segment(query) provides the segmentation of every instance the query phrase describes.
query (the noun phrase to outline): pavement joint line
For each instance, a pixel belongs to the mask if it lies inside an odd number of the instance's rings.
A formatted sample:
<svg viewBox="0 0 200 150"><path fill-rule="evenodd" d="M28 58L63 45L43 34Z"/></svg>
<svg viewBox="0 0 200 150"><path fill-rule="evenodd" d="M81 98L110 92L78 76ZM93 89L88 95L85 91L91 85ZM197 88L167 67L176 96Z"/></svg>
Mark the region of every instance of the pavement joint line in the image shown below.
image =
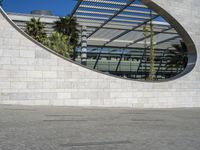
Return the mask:
<svg viewBox="0 0 200 150"><path fill-rule="evenodd" d="M61 119L63 120L42 120L45 122L87 122L89 120L67 120Z"/></svg>
<svg viewBox="0 0 200 150"><path fill-rule="evenodd" d="M83 117L83 115L44 115L47 117Z"/></svg>
<svg viewBox="0 0 200 150"><path fill-rule="evenodd" d="M8 110L19 111L35 111L37 110L31 109L20 109L8 108L4 108L4 110Z"/></svg>
<svg viewBox="0 0 200 150"><path fill-rule="evenodd" d="M122 144L131 144L131 142L127 140L123 140L125 141L113 141L99 142L93 142L79 143L72 143L64 144L60 144L60 146L65 147L79 147L92 146L96 146L107 145Z"/></svg>
<svg viewBox="0 0 200 150"><path fill-rule="evenodd" d="M140 115L146 115L148 113L136 113L132 112L134 113L129 112L125 113L127 112L123 113L119 113L122 114L129 114L127 115L131 114L129 115L133 114L134 116L134 114L138 115L142 114Z"/></svg>
<svg viewBox="0 0 200 150"><path fill-rule="evenodd" d="M138 122L162 122L166 120L162 120L160 119L161 120L157 119L153 120L154 119L150 120L152 119L147 120L149 119L131 119L131 121Z"/></svg>

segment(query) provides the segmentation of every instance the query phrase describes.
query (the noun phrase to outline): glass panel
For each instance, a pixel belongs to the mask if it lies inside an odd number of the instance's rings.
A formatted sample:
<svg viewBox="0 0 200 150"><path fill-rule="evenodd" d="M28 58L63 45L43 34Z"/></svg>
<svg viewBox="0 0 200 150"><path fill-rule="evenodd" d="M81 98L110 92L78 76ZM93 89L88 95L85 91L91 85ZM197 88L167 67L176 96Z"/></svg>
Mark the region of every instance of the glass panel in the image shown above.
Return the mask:
<svg viewBox="0 0 200 150"><path fill-rule="evenodd" d="M186 45L183 40L173 27L155 12L143 4L140 0L137 0L125 7L127 3L123 1L121 4L110 4L102 3L98 5L97 1L89 4L89 9L93 9L90 15L94 17L96 12L101 18L101 12L103 18L108 13L107 17L109 21L104 21L96 28L91 22L87 27L87 52L82 52L81 43L81 34L80 37L80 46L76 48L76 57L75 61L83 64L90 68L112 75L118 76L123 78L127 78L139 80L149 80L158 81L171 78L181 73L186 68L188 61L188 51ZM87 58L85 63L82 62L82 53L86 53ZM78 20L79 24L82 25L82 22ZM114 0L112 2L120 2ZM83 10L81 14L85 14ZM108 12L112 10L112 13ZM121 26L118 28L115 26Z"/></svg>

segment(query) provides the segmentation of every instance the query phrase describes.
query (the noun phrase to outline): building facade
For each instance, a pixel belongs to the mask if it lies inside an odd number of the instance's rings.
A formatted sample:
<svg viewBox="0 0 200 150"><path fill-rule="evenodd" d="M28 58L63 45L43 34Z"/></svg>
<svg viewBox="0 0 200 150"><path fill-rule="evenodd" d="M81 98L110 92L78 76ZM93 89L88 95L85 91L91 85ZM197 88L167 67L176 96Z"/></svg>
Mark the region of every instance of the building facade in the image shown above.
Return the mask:
<svg viewBox="0 0 200 150"><path fill-rule="evenodd" d="M161 82L144 82L120 78L102 73L98 71L90 69L75 63L70 60L67 60L35 41L18 28L8 17L5 12L1 9L0 22L1 26L0 28L1 32L0 39L1 44L0 51L0 104L42 105L89 106L120 107L149 108L162 108L185 107L200 107L199 95L200 91L200 83L199 60L198 52L200 47L199 42L200 36L199 34L200 30L199 25L200 19L198 15L200 12L200 4L195 0L185 0L181 1L165 0L142 0L142 2L164 17L178 32L185 42L189 50L187 66L182 74L178 74L175 78Z"/></svg>
<svg viewBox="0 0 200 150"><path fill-rule="evenodd" d="M58 20L59 18L58 16L48 15L31 14L27 14L13 13L7 13L8 17L21 29L24 31L25 31L26 27L26 23L32 19L30 18L40 18L40 21L45 24L45 31L49 36L54 30L53 31L54 22Z"/></svg>

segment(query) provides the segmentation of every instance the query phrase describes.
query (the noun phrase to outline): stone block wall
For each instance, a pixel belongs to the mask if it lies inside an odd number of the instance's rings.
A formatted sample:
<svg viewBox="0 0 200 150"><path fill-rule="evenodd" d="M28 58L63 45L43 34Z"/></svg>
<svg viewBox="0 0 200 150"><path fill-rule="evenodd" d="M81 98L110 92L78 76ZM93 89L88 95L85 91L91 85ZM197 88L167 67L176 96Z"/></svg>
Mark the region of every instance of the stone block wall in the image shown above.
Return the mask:
<svg viewBox="0 0 200 150"><path fill-rule="evenodd" d="M40 105L77 106L93 106L116 107L152 108L194 107L200 107L200 72L199 55L198 57L196 66L190 73L178 79L172 81L159 83L150 83L127 80L117 78L105 75L82 67L64 59L62 57L58 56L41 46L19 30L13 24L2 10L0 10L0 104ZM187 31L193 40L199 53L200 47L200 3L196 0L152 0L163 8L178 20ZM147 2L148 0L143 0Z"/></svg>

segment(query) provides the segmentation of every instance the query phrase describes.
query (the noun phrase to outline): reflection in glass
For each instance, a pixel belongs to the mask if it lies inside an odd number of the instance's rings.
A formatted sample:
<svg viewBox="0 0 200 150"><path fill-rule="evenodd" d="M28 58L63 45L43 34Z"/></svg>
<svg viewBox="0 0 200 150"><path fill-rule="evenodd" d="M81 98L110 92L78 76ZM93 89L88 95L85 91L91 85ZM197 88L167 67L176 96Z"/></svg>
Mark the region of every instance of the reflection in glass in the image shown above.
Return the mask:
<svg viewBox="0 0 200 150"><path fill-rule="evenodd" d="M141 80L164 80L175 76L181 73L186 67L188 62L187 53L188 51L186 45L183 40L172 26L168 23L158 14L152 10L151 10L141 2L137 0L129 4L125 0L121 0L120 3L94 1L90 0L88 1L84 1L76 12L75 16L81 28L84 26L84 35L87 28L87 40L83 41L80 34L80 45L76 50L76 57L75 61L88 67L105 73L126 78ZM82 61L82 57L83 53L85 62ZM85 47L87 44L87 51L85 51ZM81 45L85 45L83 50Z"/></svg>

